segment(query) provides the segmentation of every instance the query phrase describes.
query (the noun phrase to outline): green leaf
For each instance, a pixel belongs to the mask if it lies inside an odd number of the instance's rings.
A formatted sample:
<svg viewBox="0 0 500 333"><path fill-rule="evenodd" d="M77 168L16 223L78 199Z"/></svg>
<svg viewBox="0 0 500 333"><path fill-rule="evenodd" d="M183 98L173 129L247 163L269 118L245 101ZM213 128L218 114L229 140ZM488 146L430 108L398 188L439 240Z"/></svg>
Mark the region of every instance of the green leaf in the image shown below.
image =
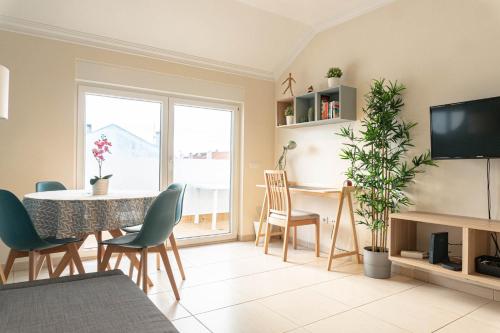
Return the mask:
<svg viewBox="0 0 500 333"><path fill-rule="evenodd" d="M108 179L112 177L112 174L108 174L110 175L103 176L102 179Z"/></svg>

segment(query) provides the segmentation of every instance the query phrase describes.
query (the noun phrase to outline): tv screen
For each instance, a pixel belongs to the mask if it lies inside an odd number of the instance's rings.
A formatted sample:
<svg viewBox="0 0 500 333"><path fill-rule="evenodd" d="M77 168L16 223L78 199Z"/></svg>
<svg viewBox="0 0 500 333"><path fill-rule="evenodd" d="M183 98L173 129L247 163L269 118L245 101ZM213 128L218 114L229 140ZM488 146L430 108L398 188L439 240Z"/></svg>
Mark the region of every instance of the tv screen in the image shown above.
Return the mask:
<svg viewBox="0 0 500 333"><path fill-rule="evenodd" d="M495 97L486 99L436 106L430 108L431 122L431 155L433 159L449 159L490 158L496 158L500 157L500 97Z"/></svg>

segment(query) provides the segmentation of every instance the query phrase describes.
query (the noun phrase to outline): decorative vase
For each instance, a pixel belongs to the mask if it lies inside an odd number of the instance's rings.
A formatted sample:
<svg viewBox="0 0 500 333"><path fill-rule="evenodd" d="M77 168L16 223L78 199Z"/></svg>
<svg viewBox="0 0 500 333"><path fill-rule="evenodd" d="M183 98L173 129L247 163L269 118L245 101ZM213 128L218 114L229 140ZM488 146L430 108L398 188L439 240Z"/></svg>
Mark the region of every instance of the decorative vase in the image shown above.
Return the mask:
<svg viewBox="0 0 500 333"><path fill-rule="evenodd" d="M294 117L292 116L286 116L286 124L289 125L293 124L294 122Z"/></svg>
<svg viewBox="0 0 500 333"><path fill-rule="evenodd" d="M372 249L371 245L364 248L363 254L364 274L369 277L379 279L383 279L390 278L391 274L391 262L388 258L388 252L375 252L370 249Z"/></svg>
<svg viewBox="0 0 500 333"><path fill-rule="evenodd" d="M307 117L309 122L314 121L314 109L313 107L309 107Z"/></svg>
<svg viewBox="0 0 500 333"><path fill-rule="evenodd" d="M328 80L328 87L331 88L335 87L340 85L340 78L336 77L329 77Z"/></svg>
<svg viewBox="0 0 500 333"><path fill-rule="evenodd" d="M108 192L109 183L109 179L98 179L94 185L92 185L92 195L106 195Z"/></svg>

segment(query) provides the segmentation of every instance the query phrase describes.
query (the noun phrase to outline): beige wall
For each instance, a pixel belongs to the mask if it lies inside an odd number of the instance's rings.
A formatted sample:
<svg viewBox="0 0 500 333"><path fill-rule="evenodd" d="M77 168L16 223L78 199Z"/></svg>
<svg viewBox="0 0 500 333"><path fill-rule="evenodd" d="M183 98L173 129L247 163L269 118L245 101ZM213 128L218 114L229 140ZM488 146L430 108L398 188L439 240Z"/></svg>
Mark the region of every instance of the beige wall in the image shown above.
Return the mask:
<svg viewBox="0 0 500 333"><path fill-rule="evenodd" d="M344 70L343 83L358 88L358 120L361 115L363 97L367 92L372 79L381 77L402 82L408 87L404 97L406 104L403 115L406 120L420 123L414 132L416 151L422 152L430 148L429 125L429 106L500 95L500 0L399 0L385 7L318 34L300 54L275 84L275 95L281 97L280 84L291 71L297 82L295 90L300 94L311 84L317 89L326 87L325 73L330 66L338 66ZM487 217L485 173L487 161L481 160L439 161L439 168L429 169L425 175L418 176L412 190L412 197L416 205L411 209L481 217ZM322 185L342 185L346 163L338 158L341 141L335 134L342 125L323 126L294 129L276 129L275 156L280 153L280 146L291 138L297 141L298 149L289 153L289 178L306 183ZM297 197L297 206L303 209L316 210L324 216L334 217L336 202L324 200ZM500 211L498 207L500 188L500 163L494 159L492 163L492 187L493 217L500 220ZM332 226L323 226L323 246L328 244ZM311 232L301 232L301 240L312 241ZM358 225L364 244L368 240L366 230ZM349 240L342 236L341 247L350 246Z"/></svg>
<svg viewBox="0 0 500 333"><path fill-rule="evenodd" d="M272 165L274 136L272 123L273 115L273 82L263 81L141 57L118 53L56 41L0 31L0 63L11 69L10 100L9 120L0 122L0 188L9 189L19 196L34 191L34 185L37 180L57 179L71 187L75 187L76 127L76 110L77 86L75 80L75 67L77 59L81 59L212 81L242 87L245 93L242 123L242 216L239 234L246 235L253 234L252 220L256 217L256 206L260 205L260 194L255 188L255 184L261 180L263 169ZM6 252L5 247L0 243L0 261L4 260Z"/></svg>

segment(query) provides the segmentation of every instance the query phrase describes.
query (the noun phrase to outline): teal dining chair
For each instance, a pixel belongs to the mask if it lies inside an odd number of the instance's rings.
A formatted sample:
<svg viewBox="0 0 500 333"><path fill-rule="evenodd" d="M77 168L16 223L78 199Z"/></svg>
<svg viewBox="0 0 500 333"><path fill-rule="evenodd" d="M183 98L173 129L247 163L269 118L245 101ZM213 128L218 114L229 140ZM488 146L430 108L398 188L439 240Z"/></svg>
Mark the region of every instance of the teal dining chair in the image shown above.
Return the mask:
<svg viewBox="0 0 500 333"><path fill-rule="evenodd" d="M16 259L27 257L29 258L29 280L32 281L36 279L40 271L41 267L40 261L37 262L37 257L55 253L67 252L75 264L80 274L86 273L85 272L78 250L77 244L80 240L75 238L63 239L47 238L43 239L39 236L27 211L19 199L12 193L6 190L0 190L0 238L10 249L6 264L4 270L5 279L7 280Z"/></svg>
<svg viewBox="0 0 500 333"><path fill-rule="evenodd" d="M64 190L68 189L61 183L57 181L41 181L37 182L35 186L36 192L57 191ZM50 277L53 273L52 263L50 255L40 256L38 266L42 266L45 260ZM70 275L74 275L74 265L71 261L70 266Z"/></svg>
<svg viewBox="0 0 500 333"><path fill-rule="evenodd" d="M167 190L177 190L181 191L175 210L175 226L181 221L182 217L184 196L186 187L186 184L180 183L171 183L167 188ZM185 280L185 274L182 263L177 246L175 237L173 231L168 238L177 264L181 275L182 279ZM135 233L140 231L143 225L138 225L136 226L122 228L123 231L127 233ZM122 254L120 254L117 260L115 266L116 270L119 266L122 258ZM157 254L157 261L156 259L157 270L160 270L160 256L161 255ZM130 264L129 276L132 277L134 266Z"/></svg>
<svg viewBox="0 0 500 333"><path fill-rule="evenodd" d="M67 190L67 188L61 183L57 181L41 181L36 183L36 192L40 192L53 191Z"/></svg>
<svg viewBox="0 0 500 333"><path fill-rule="evenodd" d="M175 190L167 189L159 194L153 202L147 212L141 229L139 232L127 234L123 236L102 241L101 244L106 246L105 254L102 261L99 266L99 271L104 271L108 265L112 254L117 253L130 253L140 255L140 262L138 274L137 284L140 285L141 278L144 292L147 293L149 285L148 282L148 253L151 252L160 254L162 260L175 296L178 301L180 298L166 250L165 242L172 232L175 225L175 211L181 192L180 190Z"/></svg>

